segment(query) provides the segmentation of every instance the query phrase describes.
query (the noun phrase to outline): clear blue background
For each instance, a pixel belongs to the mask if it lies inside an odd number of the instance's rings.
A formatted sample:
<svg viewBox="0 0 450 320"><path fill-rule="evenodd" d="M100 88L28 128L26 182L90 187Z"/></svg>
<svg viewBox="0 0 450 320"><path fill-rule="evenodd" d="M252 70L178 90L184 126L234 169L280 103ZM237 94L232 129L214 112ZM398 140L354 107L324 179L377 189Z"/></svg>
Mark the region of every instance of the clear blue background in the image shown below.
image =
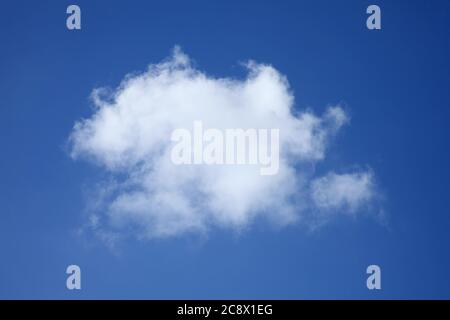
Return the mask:
<svg viewBox="0 0 450 320"><path fill-rule="evenodd" d="M450 1L195 1L76 1L82 11L82 31L70 31L65 28L67 1L2 1L0 14L0 298L290 298L450 298L450 202L449 146L450 56ZM260 223L239 237L228 231L214 230L205 241L187 238L143 242L131 239L121 243L120 254L115 254L93 239L78 236L76 230L85 223L85 192L105 174L88 163L71 161L64 148L74 121L91 114L88 97L93 87L117 85L126 73L142 70L167 56L176 43L197 62L198 67L215 76L244 76L239 62L250 59L271 64L287 76L295 94L297 108L311 107L320 113L329 103L345 102L352 114L352 124L342 132L330 151L330 157L318 167L319 172L334 168L349 169L355 164L369 165L375 172L385 198L383 206L389 218L386 226L363 214L356 219L343 217L312 233L297 225L276 231ZM366 27L366 7L374 2L382 8L382 31L369 31ZM371 263L382 267L382 291L367 291L365 269ZM82 268L82 291L67 291L65 269L71 263Z"/></svg>

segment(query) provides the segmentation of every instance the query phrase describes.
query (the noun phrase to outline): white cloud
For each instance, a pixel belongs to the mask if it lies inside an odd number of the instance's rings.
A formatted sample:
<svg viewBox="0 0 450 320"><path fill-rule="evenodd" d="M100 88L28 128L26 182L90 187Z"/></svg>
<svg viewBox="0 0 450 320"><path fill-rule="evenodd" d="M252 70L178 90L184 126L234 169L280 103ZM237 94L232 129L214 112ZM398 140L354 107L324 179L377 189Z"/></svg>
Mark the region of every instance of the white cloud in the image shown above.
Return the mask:
<svg viewBox="0 0 450 320"><path fill-rule="evenodd" d="M329 140L349 119L340 106L330 107L321 117L308 110L298 114L293 113L294 98L286 78L271 66L253 62L247 63L248 73L246 79L215 78L195 69L187 55L175 48L172 57L158 64L150 65L146 72L126 77L119 87L110 94L105 95L105 90L97 89L93 91L94 113L90 118L77 122L70 137L72 158L88 158L121 180L103 203L101 219L96 218L96 228L120 230L130 225L136 227L141 237L166 237L191 232L204 232L215 226L220 226L241 229L258 217L265 217L269 221L279 224L293 223L301 217L307 203L314 203L320 207L347 204L352 211L371 198L371 184L366 181L369 177L362 175L327 176L313 182L313 202L310 197L311 172L301 171L302 164L316 162L324 159ZM257 167L246 165L210 166L206 165L176 166L170 161L171 133L176 128L191 128L195 120L201 120L205 126L221 129L234 128L280 128L280 172L273 176L261 176Z"/></svg>
<svg viewBox="0 0 450 320"><path fill-rule="evenodd" d="M360 172L348 174L337 174L332 172L323 177L313 180L311 184L312 198L315 204L319 209L332 210L344 209L353 212L364 205L369 203L374 198L374 186L373 175L371 171L366 172Z"/></svg>

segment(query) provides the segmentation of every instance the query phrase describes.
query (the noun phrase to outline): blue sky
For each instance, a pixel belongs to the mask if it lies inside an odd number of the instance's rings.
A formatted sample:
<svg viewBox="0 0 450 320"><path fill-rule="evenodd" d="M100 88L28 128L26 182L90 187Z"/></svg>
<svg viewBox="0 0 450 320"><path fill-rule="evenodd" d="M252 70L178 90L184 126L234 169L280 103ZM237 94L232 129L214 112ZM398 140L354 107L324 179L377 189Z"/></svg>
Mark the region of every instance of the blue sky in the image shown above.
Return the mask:
<svg viewBox="0 0 450 320"><path fill-rule="evenodd" d="M449 38L450 4L446 1L376 1L382 11L382 31L369 31L366 27L366 8L373 2L356 0L339 3L335 1L181 1L173 3L150 1L76 1L82 12L82 31L68 31L65 25L67 3L51 1L12 1L3 4L0 17L0 113L0 138L2 149L0 160L0 298L123 298L127 299L214 298L294 299L315 298L450 298L450 281L447 275L450 265L449 142ZM195 61L196 67L215 77L243 78L245 73L240 63L249 59L271 65L288 78L298 111L309 107L321 115L327 105L343 103L351 116L351 124L342 129L330 145L327 159L316 164L319 176L336 168L349 169L356 165L370 167L374 172L382 199L378 200L387 217L384 224L367 212L360 212L355 217L343 215L313 232L299 223L278 229L256 220L249 230L239 234L223 228L213 228L206 237L185 236L147 240L128 237L120 242L118 252L113 252L97 239L77 232L87 221L86 204L91 188L108 178L108 173L86 161L73 161L67 149L67 140L76 121L93 115L89 96L96 87L116 87L127 73L143 71L150 63L157 63L168 56L174 45L179 45ZM82 291L67 291L65 268L71 264L80 265L82 272ZM376 264L382 268L382 291L369 291L366 287L366 266Z"/></svg>

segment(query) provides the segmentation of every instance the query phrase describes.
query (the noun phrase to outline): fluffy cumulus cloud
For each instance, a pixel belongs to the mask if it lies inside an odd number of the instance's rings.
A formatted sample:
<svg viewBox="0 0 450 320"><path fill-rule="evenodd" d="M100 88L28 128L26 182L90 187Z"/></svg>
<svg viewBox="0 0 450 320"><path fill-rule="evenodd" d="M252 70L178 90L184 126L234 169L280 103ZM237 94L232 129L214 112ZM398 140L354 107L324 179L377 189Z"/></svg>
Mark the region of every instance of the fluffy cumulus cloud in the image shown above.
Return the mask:
<svg viewBox="0 0 450 320"><path fill-rule="evenodd" d="M243 229L257 219L265 220L272 224L283 225L294 223L309 213L319 210L348 210L354 213L374 198L373 172L330 173L323 177L315 177L310 165L325 159L328 143L349 120L341 106L331 106L319 116L311 111L294 112L294 98L286 78L271 66L252 62L245 64L248 71L245 79L216 78L194 68L189 57L176 47L171 57L161 63L150 65L144 73L127 76L118 88L112 91L97 88L92 94L95 107L92 117L76 122L70 137L71 157L89 159L111 175L113 182L105 183L90 220L93 228L106 237L109 231L131 230L142 238L167 237L189 233L206 232L212 228ZM279 129L280 156L278 174L262 176L258 167L251 165L175 165L171 159L171 133L178 128L192 129L194 121L202 121L203 126L223 130L231 128Z"/></svg>

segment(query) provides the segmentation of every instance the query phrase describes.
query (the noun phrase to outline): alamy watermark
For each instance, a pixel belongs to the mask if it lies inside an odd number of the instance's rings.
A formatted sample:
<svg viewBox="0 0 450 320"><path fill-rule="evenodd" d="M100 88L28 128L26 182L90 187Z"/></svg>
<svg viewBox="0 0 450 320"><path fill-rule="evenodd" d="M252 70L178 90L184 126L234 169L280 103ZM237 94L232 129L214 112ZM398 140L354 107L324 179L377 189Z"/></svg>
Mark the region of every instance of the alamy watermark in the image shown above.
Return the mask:
<svg viewBox="0 0 450 320"><path fill-rule="evenodd" d="M81 10L79 6L77 5L69 5L66 10L66 14L71 14L67 17L66 21L66 25L67 29L72 30L80 30L81 28Z"/></svg>
<svg viewBox="0 0 450 320"><path fill-rule="evenodd" d="M379 6L377 5L371 5L367 7L366 12L366 13L371 15L366 19L366 25L369 30L380 30L381 28L381 10Z"/></svg>
<svg viewBox="0 0 450 320"><path fill-rule="evenodd" d="M369 276L366 281L366 285L369 290L381 290L381 268L377 265L369 265L366 270L366 273L370 275Z"/></svg>
<svg viewBox="0 0 450 320"><path fill-rule="evenodd" d="M81 290L81 270L79 266L77 265L69 265L66 269L66 274L70 275L66 278L66 285L67 289L72 290L76 289L77 290Z"/></svg>
<svg viewBox="0 0 450 320"><path fill-rule="evenodd" d="M210 165L260 165L260 175L274 175L278 173L279 167L279 129L260 129L250 128L246 129L238 128L223 129L211 128L204 129L202 121L194 121L192 130L181 128L176 129L172 132L171 141L175 143L171 151L171 159L174 164L179 165L199 165L203 164Z"/></svg>

